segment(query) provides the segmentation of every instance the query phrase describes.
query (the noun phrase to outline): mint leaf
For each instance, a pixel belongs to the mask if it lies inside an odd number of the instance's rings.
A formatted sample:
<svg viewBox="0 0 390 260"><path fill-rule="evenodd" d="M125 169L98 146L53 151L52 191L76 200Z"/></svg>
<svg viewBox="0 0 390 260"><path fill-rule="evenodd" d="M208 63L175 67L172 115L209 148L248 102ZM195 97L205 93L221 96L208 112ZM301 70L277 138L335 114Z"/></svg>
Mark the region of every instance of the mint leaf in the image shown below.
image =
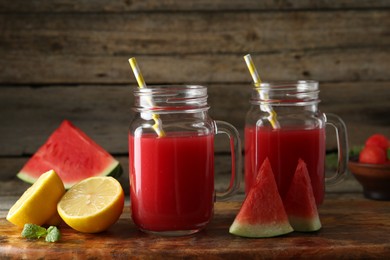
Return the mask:
<svg viewBox="0 0 390 260"><path fill-rule="evenodd" d="M45 237L45 241L48 242L54 242L58 241L61 237L61 234L58 228L54 226L50 226L47 230L43 227L33 224L25 224L21 234L22 237L30 239L38 239L42 237Z"/></svg>
<svg viewBox="0 0 390 260"><path fill-rule="evenodd" d="M54 226L50 226L47 230L47 234L45 240L47 242L55 242L61 239L61 234L58 228Z"/></svg>
<svg viewBox="0 0 390 260"><path fill-rule="evenodd" d="M21 236L26 238L33 239L38 239L41 237L46 236L47 232L45 228L39 226L34 224L25 224L21 234Z"/></svg>

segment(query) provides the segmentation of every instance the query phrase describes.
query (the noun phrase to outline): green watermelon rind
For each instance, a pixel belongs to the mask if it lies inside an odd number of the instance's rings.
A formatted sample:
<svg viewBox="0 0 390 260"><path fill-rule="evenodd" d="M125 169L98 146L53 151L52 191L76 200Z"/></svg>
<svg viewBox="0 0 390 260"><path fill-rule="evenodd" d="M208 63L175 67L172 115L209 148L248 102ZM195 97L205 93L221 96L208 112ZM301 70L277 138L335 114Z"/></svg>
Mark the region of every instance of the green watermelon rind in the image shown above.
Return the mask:
<svg viewBox="0 0 390 260"><path fill-rule="evenodd" d="M270 237L281 236L293 232L293 230L288 221L284 223L278 223L274 225L272 224L249 224L234 222L229 229L229 233L240 236L244 237L253 238L265 238Z"/></svg>
<svg viewBox="0 0 390 260"><path fill-rule="evenodd" d="M89 177L98 176L111 176L115 178L119 178L123 171L123 169L121 165L118 160L113 160L111 164L110 164L102 171L91 176ZM16 176L23 181L32 184L39 178L32 178L30 174L28 172L24 171L20 171ZM82 177L78 180L73 182L66 181L68 182L64 182L65 189L69 189L70 188L75 184L82 180Z"/></svg>
<svg viewBox="0 0 390 260"><path fill-rule="evenodd" d="M120 163L117 160L117 166L114 168L113 169L107 176L109 176L113 177L117 179L122 175L123 171L123 169Z"/></svg>
<svg viewBox="0 0 390 260"><path fill-rule="evenodd" d="M294 231L303 232L311 232L320 230L322 226L319 218L318 214L309 219L306 217L301 217L290 215L287 216L291 225L294 229Z"/></svg>

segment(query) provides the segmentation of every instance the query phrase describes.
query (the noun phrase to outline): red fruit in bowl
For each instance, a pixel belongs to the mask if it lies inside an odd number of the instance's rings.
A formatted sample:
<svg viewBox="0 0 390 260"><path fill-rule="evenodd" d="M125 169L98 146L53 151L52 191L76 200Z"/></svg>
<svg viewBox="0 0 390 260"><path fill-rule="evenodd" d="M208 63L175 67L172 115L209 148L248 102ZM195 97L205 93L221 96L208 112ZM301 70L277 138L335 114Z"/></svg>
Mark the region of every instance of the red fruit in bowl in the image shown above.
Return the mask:
<svg viewBox="0 0 390 260"><path fill-rule="evenodd" d="M371 136L366 140L365 146L377 146L381 148L386 152L386 151L389 147L389 141L386 136L385 136L381 134L375 134Z"/></svg>
<svg viewBox="0 0 390 260"><path fill-rule="evenodd" d="M376 164L382 164L386 163L387 159L387 156L385 152L381 147L375 146L365 146L361 152L360 153L359 158L359 162L363 163Z"/></svg>

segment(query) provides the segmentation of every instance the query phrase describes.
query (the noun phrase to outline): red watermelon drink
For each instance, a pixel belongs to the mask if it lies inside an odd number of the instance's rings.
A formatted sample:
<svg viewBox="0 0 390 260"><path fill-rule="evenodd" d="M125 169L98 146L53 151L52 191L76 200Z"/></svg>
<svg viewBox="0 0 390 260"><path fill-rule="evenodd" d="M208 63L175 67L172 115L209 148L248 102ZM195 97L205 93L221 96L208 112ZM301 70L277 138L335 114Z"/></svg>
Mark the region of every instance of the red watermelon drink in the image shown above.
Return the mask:
<svg viewBox="0 0 390 260"><path fill-rule="evenodd" d="M177 230L196 230L204 227L211 219L214 200L214 135L194 136L184 136L180 135L161 138L153 136L144 136L136 138L130 135L130 154L135 154L137 158L130 156L131 193L131 197L135 199L132 204L133 220L141 229L158 231Z"/></svg>
<svg viewBox="0 0 390 260"><path fill-rule="evenodd" d="M207 88L202 86L167 86L137 89L134 92L136 113L130 125L129 136L129 155L130 193L132 216L134 223L144 232L168 236L190 235L197 232L204 228L211 220L213 213L214 200L228 200L239 188L241 173L241 146L238 131L231 125L225 122L212 120L208 115ZM230 185L225 193L215 192L214 187L214 136L220 133L228 134L231 146L232 172Z"/></svg>
<svg viewBox="0 0 390 260"><path fill-rule="evenodd" d="M342 120L335 115L321 113L318 108L319 101L319 94L318 81L298 81L296 82L263 82L254 86L250 102L251 106L246 116L245 135L245 187L247 194L253 183L256 175L264 160L268 157L274 173L279 192L283 200L291 183L299 158L306 162L317 205L322 204L324 197L324 184L333 184L339 182L345 173L348 159L348 151L346 127ZM325 156L325 127L329 125L335 128L337 137L337 146L339 153L338 168L333 176L329 178L325 178L324 160Z"/></svg>
<svg viewBox="0 0 390 260"><path fill-rule="evenodd" d="M298 160L301 158L306 162L317 204L323 203L324 195L324 181L325 137L325 132L324 128L305 129L272 129L272 127L266 127L258 128L256 133L256 127L245 127L245 185L246 193L248 193L254 182L259 169L264 160L268 157L274 171L275 178L279 192L283 199L288 190L296 169Z"/></svg>

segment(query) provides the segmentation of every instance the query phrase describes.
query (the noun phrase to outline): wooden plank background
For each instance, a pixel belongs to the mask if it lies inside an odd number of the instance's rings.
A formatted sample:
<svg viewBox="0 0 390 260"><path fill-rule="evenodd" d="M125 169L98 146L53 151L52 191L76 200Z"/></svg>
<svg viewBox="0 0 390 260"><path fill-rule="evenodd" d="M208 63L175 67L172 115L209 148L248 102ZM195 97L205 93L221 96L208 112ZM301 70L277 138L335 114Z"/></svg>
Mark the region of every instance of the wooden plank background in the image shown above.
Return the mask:
<svg viewBox="0 0 390 260"><path fill-rule="evenodd" d="M166 1L149 0L141 1L117 0L76 1L62 0L11 1L0 0L0 170L0 180L12 180L27 158L40 146L63 119L69 119L120 160L127 160L127 130L132 114L131 107L133 100L131 88L137 86L127 61L129 57L136 56L148 84L201 84L209 87L210 114L214 119L230 121L243 133L245 114L249 107L251 78L241 57L250 52L264 80L283 80L314 79L320 81L321 97L320 110L340 115L348 125L350 146L361 144L368 135L379 132L390 136L390 2L362 0L320 1L299 0L295 1L250 0L236 1L182 1L178 0ZM225 156L227 148L220 140L217 144L218 154ZM329 149L333 149L332 132L330 138Z"/></svg>

